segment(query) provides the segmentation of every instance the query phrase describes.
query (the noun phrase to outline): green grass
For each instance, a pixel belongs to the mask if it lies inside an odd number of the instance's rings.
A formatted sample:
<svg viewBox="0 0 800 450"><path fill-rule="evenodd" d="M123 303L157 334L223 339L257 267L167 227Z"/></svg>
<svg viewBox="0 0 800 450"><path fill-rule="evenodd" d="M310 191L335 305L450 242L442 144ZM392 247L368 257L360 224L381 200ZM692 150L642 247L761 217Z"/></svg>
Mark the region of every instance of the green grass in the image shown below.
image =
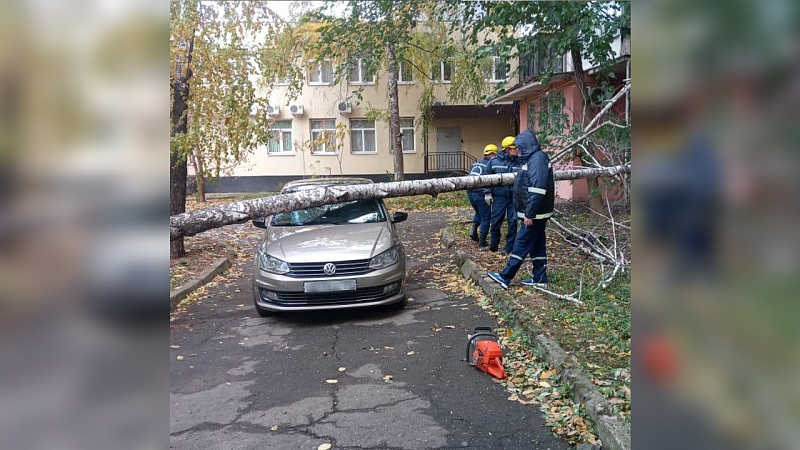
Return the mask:
<svg viewBox="0 0 800 450"><path fill-rule="evenodd" d="M412 211L419 210L437 210L457 207L458 208L471 208L465 192L460 191L449 192L438 194L435 198L429 195L422 195L402 197L388 198L384 200L388 208L394 210Z"/></svg>

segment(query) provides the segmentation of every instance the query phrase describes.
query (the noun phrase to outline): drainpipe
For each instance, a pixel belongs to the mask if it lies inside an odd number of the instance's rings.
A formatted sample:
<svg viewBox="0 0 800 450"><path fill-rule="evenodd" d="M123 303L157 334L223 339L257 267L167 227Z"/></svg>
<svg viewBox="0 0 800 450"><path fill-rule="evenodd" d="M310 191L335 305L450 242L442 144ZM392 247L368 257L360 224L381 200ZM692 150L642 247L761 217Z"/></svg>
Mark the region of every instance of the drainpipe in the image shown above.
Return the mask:
<svg viewBox="0 0 800 450"><path fill-rule="evenodd" d="M513 101L513 106L514 122L515 130L514 134L515 136L519 134L520 132L520 103L522 103L518 100Z"/></svg>

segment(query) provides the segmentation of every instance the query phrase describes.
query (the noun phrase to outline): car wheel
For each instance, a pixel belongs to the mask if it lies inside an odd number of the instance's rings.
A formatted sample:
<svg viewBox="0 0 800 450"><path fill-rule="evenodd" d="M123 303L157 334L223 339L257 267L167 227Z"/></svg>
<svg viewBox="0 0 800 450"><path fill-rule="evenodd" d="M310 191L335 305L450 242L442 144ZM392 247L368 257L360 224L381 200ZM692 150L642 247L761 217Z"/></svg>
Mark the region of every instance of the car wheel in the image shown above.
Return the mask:
<svg viewBox="0 0 800 450"><path fill-rule="evenodd" d="M253 280L253 297L255 309L260 317L271 317L275 315L275 312L261 308L257 302L259 297L257 289L255 284L255 280Z"/></svg>

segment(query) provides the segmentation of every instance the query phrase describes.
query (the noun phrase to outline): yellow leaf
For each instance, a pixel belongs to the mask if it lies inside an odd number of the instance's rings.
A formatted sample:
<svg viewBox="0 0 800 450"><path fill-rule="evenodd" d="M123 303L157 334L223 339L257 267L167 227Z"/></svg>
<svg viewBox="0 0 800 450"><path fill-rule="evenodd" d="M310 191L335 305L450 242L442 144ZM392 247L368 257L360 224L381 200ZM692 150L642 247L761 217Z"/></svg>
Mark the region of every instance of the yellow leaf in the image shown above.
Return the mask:
<svg viewBox="0 0 800 450"><path fill-rule="evenodd" d="M278 430L278 426L274 426L269 429L272 431L276 431Z"/></svg>
<svg viewBox="0 0 800 450"><path fill-rule="evenodd" d="M346 370L346 367L339 367L338 370L340 372L342 372Z"/></svg>
<svg viewBox="0 0 800 450"><path fill-rule="evenodd" d="M518 395L516 394L511 394L513 395L509 396L507 400L512 401L518 401L519 399Z"/></svg>
<svg viewBox="0 0 800 450"><path fill-rule="evenodd" d="M455 326L451 325L446 325L445 328L454 329L455 329Z"/></svg>
<svg viewBox="0 0 800 450"><path fill-rule="evenodd" d="M548 382L542 381L540 383L539 381L539 386L545 388L550 388L551 386Z"/></svg>
<svg viewBox="0 0 800 450"><path fill-rule="evenodd" d="M328 379L324 381L329 384L334 384L338 383L338 380L334 379Z"/></svg>
<svg viewBox="0 0 800 450"><path fill-rule="evenodd" d="M322 445L318 446L317 450L328 450L332 448L332 446L330 443L326 443L324 444L320 444Z"/></svg>
<svg viewBox="0 0 800 450"><path fill-rule="evenodd" d="M182 347L178 345L170 345L170 348L175 349L179 349Z"/></svg>
<svg viewBox="0 0 800 450"><path fill-rule="evenodd" d="M175 358L180 361L184 360L184 356L179 355Z"/></svg>
<svg viewBox="0 0 800 450"><path fill-rule="evenodd" d="M388 350L392 350L395 348L388 346L383 347Z"/></svg>
<svg viewBox="0 0 800 450"><path fill-rule="evenodd" d="M409 356L414 355L415 353L415 351L410 351L406 354Z"/></svg>

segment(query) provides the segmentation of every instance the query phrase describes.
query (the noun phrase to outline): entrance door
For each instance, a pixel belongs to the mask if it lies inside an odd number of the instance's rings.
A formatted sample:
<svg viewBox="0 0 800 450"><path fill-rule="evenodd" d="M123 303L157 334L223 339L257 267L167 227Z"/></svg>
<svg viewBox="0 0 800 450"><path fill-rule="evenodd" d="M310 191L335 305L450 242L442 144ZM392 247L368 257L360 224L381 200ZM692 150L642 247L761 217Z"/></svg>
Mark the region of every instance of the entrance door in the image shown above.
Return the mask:
<svg viewBox="0 0 800 450"><path fill-rule="evenodd" d="M461 158L460 153L461 135L459 127L449 127L445 128L437 128L437 143L435 163L433 170L451 170L462 169L460 162Z"/></svg>

